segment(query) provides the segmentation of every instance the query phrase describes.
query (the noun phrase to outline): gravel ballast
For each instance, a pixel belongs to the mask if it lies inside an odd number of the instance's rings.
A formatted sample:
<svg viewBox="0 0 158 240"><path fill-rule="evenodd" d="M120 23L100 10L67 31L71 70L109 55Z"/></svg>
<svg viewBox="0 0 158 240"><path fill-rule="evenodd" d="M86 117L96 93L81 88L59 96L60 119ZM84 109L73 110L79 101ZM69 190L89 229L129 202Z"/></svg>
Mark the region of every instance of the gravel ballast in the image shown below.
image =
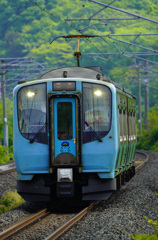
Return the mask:
<svg viewBox="0 0 158 240"><path fill-rule="evenodd" d="M4 193L9 190L11 191L15 191L16 190L17 182L17 172L16 171L12 172L11 172L7 174L0 175L0 199Z"/></svg>
<svg viewBox="0 0 158 240"><path fill-rule="evenodd" d="M68 240L72 239L77 240L87 239L94 240L98 239L113 240L121 239L124 240L128 240L133 239L132 236L139 233L146 234L152 234L156 232L155 228L147 221L150 219L154 220L158 217L158 213L156 210L158 207L158 198L155 193L157 191L158 193L158 176L157 172L158 166L158 153L154 152L149 152L149 161L136 174L129 182L118 191L113 194L108 200L102 201L85 217L59 239ZM17 209L1 215L0 218L0 230L6 229L8 227L16 221L25 216L31 212L36 211L32 204L27 203ZM47 236L45 228L42 224L40 227L40 238L38 233L29 233L29 237L22 239L43 239ZM47 233L50 231L47 229Z"/></svg>
<svg viewBox="0 0 158 240"><path fill-rule="evenodd" d="M155 233L155 228L148 223L148 219L156 220L158 216L158 212L156 210L158 207L158 198L155 193L157 191L158 193L158 153L153 152L149 154L149 160L144 167L140 169L137 173L129 182L118 191L111 196L109 200L100 202L98 206L94 209L81 221L77 224L68 232L60 239L64 240L68 240L73 239L77 240L86 239L94 240L99 239L112 240L116 240L120 239L125 240L129 240L133 239L132 236L140 233L143 234L150 234L150 235Z"/></svg>

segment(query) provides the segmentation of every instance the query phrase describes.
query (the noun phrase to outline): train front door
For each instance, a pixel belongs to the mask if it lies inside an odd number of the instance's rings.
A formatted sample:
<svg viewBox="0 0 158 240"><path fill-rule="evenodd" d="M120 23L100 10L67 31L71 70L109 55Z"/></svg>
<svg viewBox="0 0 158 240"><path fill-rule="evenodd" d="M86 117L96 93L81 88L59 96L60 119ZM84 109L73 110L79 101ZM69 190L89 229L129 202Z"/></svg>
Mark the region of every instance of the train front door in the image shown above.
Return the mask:
<svg viewBox="0 0 158 240"><path fill-rule="evenodd" d="M51 108L50 113L51 137L50 145L51 161L51 165L75 165L79 163L79 157L78 159L79 152L79 148L78 144L79 142L78 121L79 123L78 114L78 98L72 97L73 96L69 97L57 97L51 98L50 105Z"/></svg>

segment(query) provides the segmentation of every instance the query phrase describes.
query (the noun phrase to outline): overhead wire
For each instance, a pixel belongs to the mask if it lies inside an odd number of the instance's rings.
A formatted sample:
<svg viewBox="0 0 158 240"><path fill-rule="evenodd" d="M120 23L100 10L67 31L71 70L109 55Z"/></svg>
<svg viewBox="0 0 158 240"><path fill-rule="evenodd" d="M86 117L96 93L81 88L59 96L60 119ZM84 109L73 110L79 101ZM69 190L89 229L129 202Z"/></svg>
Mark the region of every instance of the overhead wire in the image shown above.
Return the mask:
<svg viewBox="0 0 158 240"><path fill-rule="evenodd" d="M32 1L34 0L28 0L31 2L43 11L45 12L54 18L62 22L68 26L72 28L78 32L82 35L83 35L81 31L80 31L75 27L71 24L68 24L66 20L64 20L61 18L57 16L52 13L50 13L47 9L42 7L39 5L37 4L39 3ZM108 59L103 56L102 59L103 60L104 60L111 63L116 65L119 66L121 65L117 63L115 63L112 61ZM87 38L87 42L88 40L92 46L102 55L102 54L98 48L93 44L91 40ZM106 7L114 8L112 9L119 10L115 8L110 6L110 3L109 5L107 4L103 5ZM137 17L142 18L146 20L149 20L141 16L137 15ZM119 41L118 39L115 39L109 36L109 38L110 38L114 40ZM132 43L124 42L126 43L130 46L131 44ZM95 28L97 31L99 30L95 27ZM158 52L158 51L154 50L156 51L152 50L155 52ZM111 4L115 1L116 0L114 0ZM78 5L80 1L79 1L77 5ZM93 2L95 1L90 1ZM148 50L147 47L146 49ZM130 12L129 14L131 14ZM151 21L153 21L152 19ZM156 23L158 23L157 21ZM149 50L151 50L150 48ZM87 13L88 15L88 12Z"/></svg>
<svg viewBox="0 0 158 240"><path fill-rule="evenodd" d="M137 17L139 19L147 20L148 21L158 24L158 21L153 20L142 16L140 15L129 12L122 9L117 8L104 3L99 2L95 0L89 0L89 2L92 2L103 6L107 6L112 9L118 11L125 13L129 15L131 15Z"/></svg>
<svg viewBox="0 0 158 240"><path fill-rule="evenodd" d="M50 13L47 9L42 7L32 0L28 0L31 2L43 11L45 12L56 19L57 19L64 23L68 26L74 29L82 35L82 33L75 27L71 24L68 24L67 21L62 19L63 18L58 17L52 13ZM95 48L100 52L98 48L88 39L87 39L93 46ZM106 7L112 7L109 5L113 3L114 1L115 3L115 0L113 1L109 4L105 4ZM121 41L120 40L112 38L113 37L108 36L108 37L117 41ZM110 59L106 59L112 63L114 63L109 60ZM125 42L125 43L130 44L132 43ZM78 5L80 1L79 1L77 5ZM98 31L97 27L96 30Z"/></svg>
<svg viewBox="0 0 158 240"><path fill-rule="evenodd" d="M50 13L47 9L42 7L39 5L37 4L39 3L32 1L34 0L28 0L31 2L43 11L56 19L64 23L68 26L72 28L78 32L82 35L83 35L78 29L71 24L68 24L66 20L64 20L59 17L58 17L52 13ZM86 37L87 41L89 41L92 46L101 54L102 54L99 49L95 46L89 38L87 38ZM114 63L108 59L107 60L107 61L113 64L117 65L118 64ZM103 58L105 59L104 56Z"/></svg>

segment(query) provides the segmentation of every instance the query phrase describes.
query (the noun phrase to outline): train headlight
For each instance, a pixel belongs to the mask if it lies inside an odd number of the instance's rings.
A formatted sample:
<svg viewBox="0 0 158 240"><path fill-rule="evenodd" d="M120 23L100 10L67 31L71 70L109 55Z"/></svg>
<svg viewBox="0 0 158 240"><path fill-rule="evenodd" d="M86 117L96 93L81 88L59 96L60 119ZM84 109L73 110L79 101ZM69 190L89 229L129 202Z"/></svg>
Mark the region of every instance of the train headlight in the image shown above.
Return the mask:
<svg viewBox="0 0 158 240"><path fill-rule="evenodd" d="M97 96L98 96L98 97L102 95L102 92L99 90L98 90L93 93Z"/></svg>
<svg viewBox="0 0 158 240"><path fill-rule="evenodd" d="M73 172L71 168L65 168L61 169L57 169L57 181L60 182L72 182L73 180Z"/></svg>
<svg viewBox="0 0 158 240"><path fill-rule="evenodd" d="M30 98L34 97L35 93L31 91L29 91L28 93L27 91L27 96Z"/></svg>

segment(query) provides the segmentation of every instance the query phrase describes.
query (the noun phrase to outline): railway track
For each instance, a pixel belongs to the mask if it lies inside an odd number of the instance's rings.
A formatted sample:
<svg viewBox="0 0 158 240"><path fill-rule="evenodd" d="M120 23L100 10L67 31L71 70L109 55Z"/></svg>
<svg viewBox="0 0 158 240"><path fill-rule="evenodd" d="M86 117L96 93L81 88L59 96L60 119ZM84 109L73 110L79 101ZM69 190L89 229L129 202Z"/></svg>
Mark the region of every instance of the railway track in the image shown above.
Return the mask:
<svg viewBox="0 0 158 240"><path fill-rule="evenodd" d="M136 154L144 155L144 159L142 160L137 159L139 160L135 160L135 168L136 172L147 163L149 158L147 153L145 152L140 150L136 150Z"/></svg>
<svg viewBox="0 0 158 240"><path fill-rule="evenodd" d="M65 224L59 228L49 236L44 240L53 240L57 239L61 236L68 230L76 223L82 218L95 206L100 202L95 202L97 203L93 203L89 205L89 206L85 208L76 215Z"/></svg>
<svg viewBox="0 0 158 240"><path fill-rule="evenodd" d="M0 234L0 239L2 240L7 238L11 236L21 230L25 227L30 225L32 223L36 221L40 218L45 216L49 213L47 213L47 209L44 209L40 211L32 216L25 219L14 225L1 233Z"/></svg>
<svg viewBox="0 0 158 240"><path fill-rule="evenodd" d="M5 239L13 235L14 234L16 234L23 229L36 222L40 219L42 221L41 219L43 219L50 214L52 214L47 210L49 209L44 209L39 212L33 215L14 225L8 229L0 233L0 239ZM73 226L73 225L86 215L90 210L100 202L96 202L89 205L89 206L85 208L77 214L64 224L56 230L50 235L44 240L53 240L57 239ZM136 173L148 160L148 156L145 152L139 151L137 151L137 154L144 155L144 159L140 161L138 157L137 156L138 161L135 161L136 169ZM39 223L42 224L42 222Z"/></svg>
<svg viewBox="0 0 158 240"><path fill-rule="evenodd" d="M13 164L9 164L0 166L0 176L2 174L6 174L11 172L16 171L15 163L11 163Z"/></svg>
<svg viewBox="0 0 158 240"><path fill-rule="evenodd" d="M0 239L2 240L6 239L14 234L14 235L23 230L23 229L36 222L40 219L40 224L42 224L42 220L50 214L51 216L51 214L48 209L44 209L35 214L30 217L27 218L14 225L1 233L0 234ZM78 213L63 225L46 238L48 240L54 240L61 236L65 232L69 229L77 222L87 214L92 208L98 204L98 202L91 204Z"/></svg>

